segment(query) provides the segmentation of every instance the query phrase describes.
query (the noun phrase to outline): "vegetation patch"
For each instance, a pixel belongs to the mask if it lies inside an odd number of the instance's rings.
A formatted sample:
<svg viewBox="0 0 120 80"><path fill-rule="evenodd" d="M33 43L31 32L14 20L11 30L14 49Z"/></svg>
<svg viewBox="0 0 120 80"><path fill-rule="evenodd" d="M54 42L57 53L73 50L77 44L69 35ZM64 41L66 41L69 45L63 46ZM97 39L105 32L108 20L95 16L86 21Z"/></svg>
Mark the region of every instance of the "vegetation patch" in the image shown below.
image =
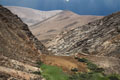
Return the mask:
<svg viewBox="0 0 120 80"><path fill-rule="evenodd" d="M81 59L77 58L78 61L86 63L87 66L89 70L88 72L81 73L83 72L79 73L81 72L76 72L78 71L77 68L74 68L70 71L72 71L75 73L72 75L71 76L64 73L61 68L54 66L47 65L42 63L41 61L37 62L38 66L38 67L42 69L42 72L33 72L36 74L41 75L47 79L45 80L120 80L120 75L113 74L109 75L104 74L104 69L102 68L100 68L96 65L84 58L79 58Z"/></svg>
<svg viewBox="0 0 120 80"><path fill-rule="evenodd" d="M106 75L102 73L94 72L89 72L87 73L79 73L75 74L70 77L70 80L120 80L120 75L116 75L114 74L110 75Z"/></svg>
<svg viewBox="0 0 120 80"><path fill-rule="evenodd" d="M88 60L84 58L78 58L79 63L80 62L82 62L86 63L87 66L89 70L93 72L97 72L101 73L105 71L104 70L103 68L99 68L96 64L94 64Z"/></svg>
<svg viewBox="0 0 120 80"><path fill-rule="evenodd" d="M33 74L41 75L41 72L40 71L37 71L33 72Z"/></svg>
<svg viewBox="0 0 120 80"><path fill-rule="evenodd" d="M41 62L39 66L42 70L41 75L47 79L45 80L69 80L69 76L62 71L62 69L55 66L45 65L47 64L41 64Z"/></svg>
<svg viewBox="0 0 120 80"><path fill-rule="evenodd" d="M70 80L110 80L108 78L103 76L101 73L91 72L89 73L82 73L74 74L71 78L70 76Z"/></svg>
<svg viewBox="0 0 120 80"><path fill-rule="evenodd" d="M72 72L78 72L78 69L76 68L71 69Z"/></svg>
<svg viewBox="0 0 120 80"><path fill-rule="evenodd" d="M120 75L116 74L114 74L106 76L110 79L108 80L120 80Z"/></svg>
<svg viewBox="0 0 120 80"><path fill-rule="evenodd" d="M100 68L96 65L84 58L75 58L79 60L77 61L83 62L87 64L88 68L90 71L85 73L77 73L75 74L70 77L70 80L120 80L120 75L113 74L109 75L105 75L104 73L104 69L102 68Z"/></svg>
<svg viewBox="0 0 120 80"><path fill-rule="evenodd" d="M36 62L37 66L36 67L40 68L40 66L44 63L42 61L38 61Z"/></svg>
<svg viewBox="0 0 120 80"><path fill-rule="evenodd" d="M79 62L83 62L87 63L89 61L85 58L80 58L76 57L75 59L78 59Z"/></svg>

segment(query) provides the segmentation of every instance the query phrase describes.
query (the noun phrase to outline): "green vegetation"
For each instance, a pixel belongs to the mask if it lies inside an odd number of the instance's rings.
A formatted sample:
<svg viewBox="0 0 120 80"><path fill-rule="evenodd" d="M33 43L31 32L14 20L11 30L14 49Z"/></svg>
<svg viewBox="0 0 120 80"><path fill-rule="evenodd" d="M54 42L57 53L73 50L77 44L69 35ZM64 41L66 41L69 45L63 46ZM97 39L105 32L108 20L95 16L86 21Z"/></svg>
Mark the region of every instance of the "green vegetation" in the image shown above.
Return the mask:
<svg viewBox="0 0 120 80"><path fill-rule="evenodd" d="M74 74L71 78L70 76L70 80L110 80L106 77L103 77L105 76L100 73L92 72L89 73L82 73Z"/></svg>
<svg viewBox="0 0 120 80"><path fill-rule="evenodd" d="M120 80L120 75L115 74L107 76L109 79L110 80Z"/></svg>
<svg viewBox="0 0 120 80"><path fill-rule="evenodd" d="M90 72L86 73L80 73L72 75L72 77L70 77L70 80L120 80L120 75L114 75L116 74L110 75L106 75L102 73L94 72Z"/></svg>
<svg viewBox="0 0 120 80"><path fill-rule="evenodd" d="M83 58L76 58L74 59L78 59L79 62L83 62L87 63L89 61L87 59Z"/></svg>
<svg viewBox="0 0 120 80"><path fill-rule="evenodd" d="M33 74L41 75L41 72L40 71L37 71L33 72Z"/></svg>
<svg viewBox="0 0 120 80"><path fill-rule="evenodd" d="M114 75L116 74L110 75L105 75L104 73L104 69L102 68L100 68L96 65L84 58L78 58L78 61L83 62L87 64L88 68L90 71L91 72L81 73L77 73L71 76L70 79L71 80L120 80L120 75Z"/></svg>
<svg viewBox="0 0 120 80"><path fill-rule="evenodd" d="M76 68L71 69L72 72L78 72L78 69Z"/></svg>
<svg viewBox="0 0 120 80"><path fill-rule="evenodd" d="M88 68L91 72L95 72L102 73L104 72L104 69L102 68L100 68L96 65L89 61L85 64L87 64Z"/></svg>
<svg viewBox="0 0 120 80"><path fill-rule="evenodd" d="M100 68L96 65L84 58L79 58L78 61L86 63L86 64L88 68L91 72L97 72L101 73L105 71L104 70L103 68Z"/></svg>
<svg viewBox="0 0 120 80"><path fill-rule="evenodd" d="M78 71L77 68L73 68L71 71L75 72L74 74L69 77L68 75L63 72L61 68L54 66L47 65L42 63L41 61L36 63L39 65L37 66L42 69L42 72L34 72L34 74L42 75L42 76L46 78L46 80L120 80L120 75L113 74L111 75L105 75L104 73L104 69L102 68L100 68L96 65L84 58L82 58L78 59L80 58L76 59L81 62L83 62L87 64L89 71L90 72L80 73L76 73Z"/></svg>
<svg viewBox="0 0 120 80"><path fill-rule="evenodd" d="M47 64L41 64L41 61L40 64L38 64L40 68L41 68L43 72L39 73L47 79L45 80L69 80L69 76L62 71L62 69L55 66L45 65ZM36 74L38 73L37 71Z"/></svg>

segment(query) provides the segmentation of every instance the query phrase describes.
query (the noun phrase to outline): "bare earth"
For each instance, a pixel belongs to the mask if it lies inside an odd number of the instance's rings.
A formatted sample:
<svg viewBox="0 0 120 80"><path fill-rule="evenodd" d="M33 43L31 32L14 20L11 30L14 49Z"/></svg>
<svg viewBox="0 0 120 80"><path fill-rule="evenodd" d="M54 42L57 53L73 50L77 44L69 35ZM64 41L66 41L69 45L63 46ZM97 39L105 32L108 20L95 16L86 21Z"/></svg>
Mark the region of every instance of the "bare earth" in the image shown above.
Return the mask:
<svg viewBox="0 0 120 80"><path fill-rule="evenodd" d="M58 34L62 31L67 30L69 30L77 27L88 23L89 22L91 22L98 19L102 18L102 16L98 16L84 15L79 15L74 13L70 11L63 11L61 12L55 16L45 20L37 24L30 27L30 29L32 32L38 39L44 41L42 42L46 42L52 39Z"/></svg>
<svg viewBox="0 0 120 80"><path fill-rule="evenodd" d="M87 71L87 67L85 63L78 62L73 56L59 56L45 55L41 55L41 59L44 63L49 65L61 67L62 68L64 72L72 73L71 70L71 69L76 68L77 68L79 72L86 72Z"/></svg>
<svg viewBox="0 0 120 80"><path fill-rule="evenodd" d="M33 25L43 20L53 16L61 12L62 12L62 10L58 10L46 11L42 11L30 8L23 7L13 6L4 6L7 8L12 11L12 12L20 17L24 23L25 23L29 26Z"/></svg>

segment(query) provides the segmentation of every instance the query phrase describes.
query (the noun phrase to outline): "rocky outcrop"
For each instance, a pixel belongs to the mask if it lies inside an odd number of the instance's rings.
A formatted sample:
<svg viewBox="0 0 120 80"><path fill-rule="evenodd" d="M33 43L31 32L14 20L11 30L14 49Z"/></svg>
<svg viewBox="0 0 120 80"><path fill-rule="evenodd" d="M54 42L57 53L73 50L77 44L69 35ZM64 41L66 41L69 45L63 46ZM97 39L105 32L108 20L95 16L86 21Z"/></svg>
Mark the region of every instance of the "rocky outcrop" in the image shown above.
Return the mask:
<svg viewBox="0 0 120 80"><path fill-rule="evenodd" d="M36 60L40 60L40 54L43 53L48 53L46 49L42 43L35 38L28 28L28 26L22 22L20 18L18 18L18 16L13 14L7 9L1 6L0 7L0 79L3 80L13 80L13 78L17 79L18 80L33 80L38 79L36 80L40 80L43 78L39 75L36 75L32 73L35 71L40 71L36 66Z"/></svg>
<svg viewBox="0 0 120 80"><path fill-rule="evenodd" d="M15 55L19 55L20 58L20 56L22 57L21 55L28 57L30 57L27 55L31 55L30 54L35 56L35 54L39 54L38 51L39 49L41 53L47 53L47 51L40 41L36 40L38 39L34 37L28 28L27 25L22 22L20 18L17 17L17 15L13 15L8 9L4 8L1 5L0 7L0 45L1 43L0 48L0 53L4 55L5 56L10 55L8 54L13 55L11 54Z"/></svg>
<svg viewBox="0 0 120 80"><path fill-rule="evenodd" d="M49 42L49 50L57 54L66 54L70 55L75 53L92 54L97 55L110 56L118 58L120 58L120 28L119 30L120 24L120 12L119 12L112 14L103 18L104 19L97 20L93 22L86 24L88 25L80 26L67 32L63 32L54 39L53 41Z"/></svg>

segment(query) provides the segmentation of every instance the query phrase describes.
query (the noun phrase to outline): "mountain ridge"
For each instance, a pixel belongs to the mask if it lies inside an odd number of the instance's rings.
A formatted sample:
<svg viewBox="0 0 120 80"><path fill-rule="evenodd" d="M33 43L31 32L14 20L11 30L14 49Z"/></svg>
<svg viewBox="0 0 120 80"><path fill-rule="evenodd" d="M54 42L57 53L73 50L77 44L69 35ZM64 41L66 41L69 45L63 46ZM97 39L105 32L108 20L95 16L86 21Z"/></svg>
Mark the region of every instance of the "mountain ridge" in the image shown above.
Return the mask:
<svg viewBox="0 0 120 80"><path fill-rule="evenodd" d="M89 23L86 25L81 26L76 28L69 31L66 31L57 36L56 39L53 40L54 43L52 45L52 41L48 43L50 43L50 47L49 49L56 53L56 52L61 54L62 53L70 54L73 53L78 53L76 52L80 53L95 54L106 55L110 55L110 54L114 56L113 52L111 51L117 51L117 48L119 48L119 18L120 12L118 12L113 14L112 14L103 18L99 20L97 20L93 22ZM119 51L118 51L115 56L119 58ZM118 44L114 44L116 39L116 43L118 43ZM113 44L114 47L110 48ZM110 51L109 48L111 49Z"/></svg>
<svg viewBox="0 0 120 80"><path fill-rule="evenodd" d="M3 80L46 80L42 77L44 76L47 80L48 76L43 75L42 71L45 71L40 67L41 63L41 62L46 65L56 66L62 69L65 72L71 73L75 73L71 71L74 69L78 69L78 72L82 73L87 72L89 72L88 63L85 63L84 60L89 60L91 65L89 67L90 67L96 64L98 67L105 69L104 73L107 74L119 74L120 72L120 68L119 70L120 65L119 50L119 42L120 36L119 38L120 29L119 24L120 26L120 12L112 14L112 15L102 18L102 19L91 22L86 25L79 26L81 25L79 24L77 25L75 29L65 30L52 41L50 41L47 49L42 43L42 42L37 39L30 31L27 25L23 23L23 21L16 15L15 15L9 10L1 6L0 7L0 79ZM60 21L65 22L62 20L65 20L69 18L63 13L61 16L60 14L58 19L57 17L58 22ZM74 21L69 23L62 27L65 29L66 27L73 26L79 22ZM67 21L76 20L76 18L73 18L73 15L76 15L71 12L68 16L72 15L71 19ZM56 54L55 55L49 54L51 51ZM50 30L47 32L51 32L55 30ZM93 51L94 52L95 49L96 53L90 53ZM34 74L34 72L36 73L37 72L39 74ZM49 77L53 77L55 76L51 76ZM101 49L101 52L97 52L100 51ZM51 74L51 71L50 73L47 74ZM92 44L92 49L91 47ZM63 56L58 56L61 55Z"/></svg>
<svg viewBox="0 0 120 80"><path fill-rule="evenodd" d="M61 12L62 12L62 10L58 10L48 11L42 11L30 8L15 6L3 6L5 7L12 11L13 13L18 15L22 20L22 21L28 25L29 26L31 26L43 20L55 15Z"/></svg>
<svg viewBox="0 0 120 80"><path fill-rule="evenodd" d="M65 11L63 11L54 16L47 19L35 25L31 26L30 25L30 29L35 36L44 43L46 44L48 41L52 39L58 34L62 31L67 30L71 30L69 29L75 28L79 25L83 25L89 23L87 22L91 22L97 19L99 19L103 17L101 16L92 16L86 15L82 16L84 15L79 15L67 10ZM42 31L41 29L42 27Z"/></svg>
<svg viewBox="0 0 120 80"><path fill-rule="evenodd" d="M88 24L86 23L91 22L97 19L99 19L103 17L104 16L100 16L84 15L79 15L70 11L66 10L58 10L52 11L52 13L48 11L41 11L37 10L37 13L35 9L32 9L28 8L28 9L23 7L9 6L6 7L11 10L11 11L19 16L23 21L24 22L27 24L28 24L28 25L33 34L46 45L46 43L52 39L58 34L62 31L65 30L69 30L78 26L79 25ZM34 19L35 21L34 23L34 21L30 23L31 24L33 25L29 25L29 23L26 22L32 20L30 19ZM38 15L38 13L41 14L43 13L47 15ZM28 15L32 15L34 17L32 17ZM23 18L28 18L26 19Z"/></svg>
<svg viewBox="0 0 120 80"><path fill-rule="evenodd" d="M76 28L66 31L61 32L60 34L56 36L53 40L48 42L47 46L49 51L51 51L55 55L66 56L70 56L74 55L78 57L77 58L83 59L86 58L94 63L98 66L104 68L105 72L105 73L110 74L120 74L120 68L119 70L120 64L120 50L119 52L120 46L120 12L117 12L97 20L89 23L85 25L76 27Z"/></svg>

